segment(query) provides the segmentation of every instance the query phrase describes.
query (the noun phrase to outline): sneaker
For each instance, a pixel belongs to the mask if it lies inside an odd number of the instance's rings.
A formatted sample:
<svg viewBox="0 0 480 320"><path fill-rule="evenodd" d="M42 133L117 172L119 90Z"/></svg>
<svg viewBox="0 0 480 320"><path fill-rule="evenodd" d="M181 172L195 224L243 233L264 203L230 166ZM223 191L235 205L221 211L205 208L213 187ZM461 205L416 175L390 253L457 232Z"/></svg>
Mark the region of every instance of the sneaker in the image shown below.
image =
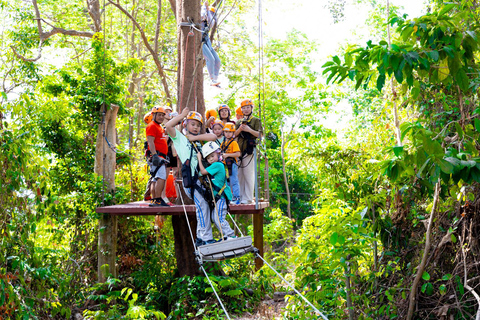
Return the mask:
<svg viewBox="0 0 480 320"><path fill-rule="evenodd" d="M159 198L158 199L154 199L149 205L151 207L156 207L165 206L169 207L169 206L163 199Z"/></svg>
<svg viewBox="0 0 480 320"><path fill-rule="evenodd" d="M238 198L234 201L235 202L233 203L237 205L241 203L241 202L240 198Z"/></svg>
<svg viewBox="0 0 480 320"><path fill-rule="evenodd" d="M240 204L247 204L250 202L246 200L241 200Z"/></svg>
<svg viewBox="0 0 480 320"><path fill-rule="evenodd" d="M232 236L228 236L224 237L225 242L226 241L234 239L238 238L237 237L236 235L230 235Z"/></svg>
<svg viewBox="0 0 480 320"><path fill-rule="evenodd" d="M198 247L204 245L205 243L202 239L197 237L195 242L195 246Z"/></svg>
<svg viewBox="0 0 480 320"><path fill-rule="evenodd" d="M219 87L220 89L220 82L218 81L212 81L211 86Z"/></svg>
<svg viewBox="0 0 480 320"><path fill-rule="evenodd" d="M212 244L218 242L217 240L213 239L205 241L205 244Z"/></svg>
<svg viewBox="0 0 480 320"><path fill-rule="evenodd" d="M146 201L147 202L152 200L151 196L146 196L148 197L144 197L144 201Z"/></svg>

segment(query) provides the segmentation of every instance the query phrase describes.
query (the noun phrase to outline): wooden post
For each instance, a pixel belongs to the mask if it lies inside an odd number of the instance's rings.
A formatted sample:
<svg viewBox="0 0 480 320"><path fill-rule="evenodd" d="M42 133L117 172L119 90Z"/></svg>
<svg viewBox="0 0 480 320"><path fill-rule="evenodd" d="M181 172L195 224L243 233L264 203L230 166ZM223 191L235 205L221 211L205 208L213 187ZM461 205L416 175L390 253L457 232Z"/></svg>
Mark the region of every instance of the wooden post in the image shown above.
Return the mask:
<svg viewBox="0 0 480 320"><path fill-rule="evenodd" d="M253 230L254 240L254 246L259 250L259 254L263 257L264 256L263 243L263 219L264 209L263 209L257 214L253 214L253 224L254 232ZM255 260L256 267L256 271L257 271L263 266L263 262L261 259L257 258Z"/></svg>

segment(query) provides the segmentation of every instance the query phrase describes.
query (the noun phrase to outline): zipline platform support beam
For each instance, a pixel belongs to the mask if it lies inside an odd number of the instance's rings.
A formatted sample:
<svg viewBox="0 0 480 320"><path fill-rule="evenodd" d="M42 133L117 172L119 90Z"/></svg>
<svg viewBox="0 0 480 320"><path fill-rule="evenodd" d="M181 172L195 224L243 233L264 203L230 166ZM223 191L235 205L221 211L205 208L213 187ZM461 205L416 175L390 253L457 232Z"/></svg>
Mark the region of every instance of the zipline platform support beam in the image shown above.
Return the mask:
<svg viewBox="0 0 480 320"><path fill-rule="evenodd" d="M148 207L149 202L140 201L125 204L99 207L95 210L98 213L108 214L112 216L145 216L170 215L177 220L185 220L185 214L182 205L177 205L170 207ZM253 226L253 239L254 246L259 250L259 254L263 257L264 252L263 247L264 242L263 237L263 217L265 208L269 207L269 202L259 202L256 210L255 203L251 204L241 204L237 205L231 204L229 212L233 215L238 214L252 214ZM187 241L176 242L175 247L177 259L177 267L182 275L181 269L185 266L178 263L178 257L187 253L194 261L194 249L189 235ZM192 230L196 230L196 221L195 217L196 213L195 205L185 205L185 209L192 225ZM112 249L105 253L111 256L113 262L116 258L116 245L112 243L105 243L106 247ZM256 257L255 262L257 272L263 265L263 261ZM176 224L174 222L174 230Z"/></svg>

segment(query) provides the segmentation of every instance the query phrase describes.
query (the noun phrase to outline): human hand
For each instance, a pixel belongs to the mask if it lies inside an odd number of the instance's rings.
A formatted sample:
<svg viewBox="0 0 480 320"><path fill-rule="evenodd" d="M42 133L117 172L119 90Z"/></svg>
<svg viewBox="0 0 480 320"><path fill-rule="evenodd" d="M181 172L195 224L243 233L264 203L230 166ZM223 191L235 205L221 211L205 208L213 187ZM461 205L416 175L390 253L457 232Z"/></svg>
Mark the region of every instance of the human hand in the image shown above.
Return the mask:
<svg viewBox="0 0 480 320"><path fill-rule="evenodd" d="M198 152L197 154L197 158L200 163L202 159L202 155L201 152Z"/></svg>
<svg viewBox="0 0 480 320"><path fill-rule="evenodd" d="M215 119L214 115L213 117L212 115L209 119L209 121L214 121Z"/></svg>
<svg viewBox="0 0 480 320"><path fill-rule="evenodd" d="M185 135L187 139L191 142L196 141L198 140L197 136L186 133L188 134Z"/></svg>
<svg viewBox="0 0 480 320"><path fill-rule="evenodd" d="M159 166L160 162L160 158L157 154L153 154L152 159L152 164L155 166Z"/></svg>
<svg viewBox="0 0 480 320"><path fill-rule="evenodd" d="M182 113L181 114L185 117L190 111L188 107L185 107L182 111Z"/></svg>

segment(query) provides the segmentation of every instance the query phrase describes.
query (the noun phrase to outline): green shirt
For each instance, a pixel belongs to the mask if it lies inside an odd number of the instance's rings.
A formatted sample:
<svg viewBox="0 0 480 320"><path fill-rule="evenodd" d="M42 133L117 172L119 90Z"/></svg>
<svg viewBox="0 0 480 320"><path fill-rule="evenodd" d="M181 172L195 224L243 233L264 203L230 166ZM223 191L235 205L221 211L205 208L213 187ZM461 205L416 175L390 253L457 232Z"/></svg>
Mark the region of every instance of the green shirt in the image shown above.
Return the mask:
<svg viewBox="0 0 480 320"><path fill-rule="evenodd" d="M217 161L205 169L209 174L212 178L212 183L220 189L226 184L226 188L223 191L229 201L232 199L232 195L231 190L226 180L227 180L226 175L225 166L222 162L218 161ZM216 196L218 192L216 190L212 190L214 191L214 196Z"/></svg>
<svg viewBox="0 0 480 320"><path fill-rule="evenodd" d="M197 170L200 177L202 173L198 171L198 163L197 152L194 148L193 153L191 151L193 147L191 142L177 129L175 128L176 135L173 137L170 136L177 152L177 154L182 164L189 159L191 154L192 155L190 163L191 171L193 176ZM201 142L195 141L198 150L201 151Z"/></svg>
<svg viewBox="0 0 480 320"><path fill-rule="evenodd" d="M250 127L254 130L260 132L262 135L263 131L262 125L260 119L252 116L248 121L247 124ZM238 137L237 140L240 150L243 153L247 147L247 136L251 135L250 133L245 132L241 132ZM236 121L236 129L238 129L242 123L243 119L241 119ZM258 139L257 138L252 135L254 139Z"/></svg>

